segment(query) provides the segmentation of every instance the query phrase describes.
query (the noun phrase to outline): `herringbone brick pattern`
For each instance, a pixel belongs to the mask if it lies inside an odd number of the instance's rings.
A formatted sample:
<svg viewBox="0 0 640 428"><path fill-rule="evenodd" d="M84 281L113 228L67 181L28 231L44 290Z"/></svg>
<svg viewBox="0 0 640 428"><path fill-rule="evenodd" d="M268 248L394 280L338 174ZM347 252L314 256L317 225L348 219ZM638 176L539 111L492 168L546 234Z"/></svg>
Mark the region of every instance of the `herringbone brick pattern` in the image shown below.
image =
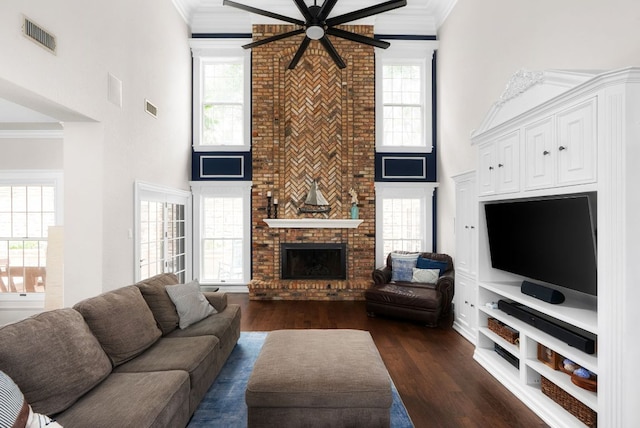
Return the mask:
<svg viewBox="0 0 640 428"><path fill-rule="evenodd" d="M308 50L297 68L286 73L286 79L284 99L287 122L285 134L284 155L285 168L284 173L284 188L287 198L286 216L291 218L297 216L297 209L290 201L302 204L312 181L317 180L321 191L331 206L330 218L342 218L342 194L343 189L341 171L343 158L342 149L342 74L327 54L319 54L314 50ZM327 217L323 214L318 216Z"/></svg>

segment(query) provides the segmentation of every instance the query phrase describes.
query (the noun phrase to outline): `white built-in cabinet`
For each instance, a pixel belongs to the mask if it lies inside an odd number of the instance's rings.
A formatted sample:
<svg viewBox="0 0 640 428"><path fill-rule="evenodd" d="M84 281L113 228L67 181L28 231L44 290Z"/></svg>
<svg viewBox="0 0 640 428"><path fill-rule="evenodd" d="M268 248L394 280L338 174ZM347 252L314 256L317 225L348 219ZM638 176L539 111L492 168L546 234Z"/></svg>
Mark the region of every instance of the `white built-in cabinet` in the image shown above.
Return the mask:
<svg viewBox="0 0 640 428"><path fill-rule="evenodd" d="M530 125L524 126L524 145L525 149L524 170L524 190L532 190L550 188L556 186L561 186L591 183L596 182L596 155L597 151L596 138L596 113L597 109L596 98L594 97L586 101L544 118Z"/></svg>
<svg viewBox="0 0 640 428"><path fill-rule="evenodd" d="M520 187L519 171L520 171L519 161L520 143L520 135L519 131L515 131L500 136L490 142L479 147L479 178L480 186L479 193L482 195L490 195L517 192Z"/></svg>
<svg viewBox="0 0 640 428"><path fill-rule="evenodd" d="M477 264L477 185L475 172L469 172L453 177L455 183L456 201L455 233L456 249L455 263L456 273L454 301L454 317L453 328L475 345L477 334L476 310L477 282L476 284Z"/></svg>
<svg viewBox="0 0 640 428"><path fill-rule="evenodd" d="M541 391L541 377L547 379L597 413L598 425L602 427L632 427L640 421L640 399L636 375L640 358L640 339L638 335L640 291L640 191L633 190L640 182L640 69L634 67L601 73L566 71L529 72L521 70L512 77L504 93L489 112L479 129L472 134L472 144L478 147L477 173L456 175L456 287L454 328L476 344L474 359L552 427L584 427L583 423ZM598 296L589 296L563 289L566 299L563 304L553 305L520 293L520 284L524 278L492 268L483 206L489 202L525 199L595 191L597 195ZM598 337L596 354L587 354L528 324L520 321L490 304L502 299L523 304L563 322L587 331ZM536 355L540 344L598 374L598 392L588 391L572 383L569 376L542 363ZM488 328L488 318L495 318L519 331L519 344L511 344ZM496 343L520 360L516 368L494 351Z"/></svg>

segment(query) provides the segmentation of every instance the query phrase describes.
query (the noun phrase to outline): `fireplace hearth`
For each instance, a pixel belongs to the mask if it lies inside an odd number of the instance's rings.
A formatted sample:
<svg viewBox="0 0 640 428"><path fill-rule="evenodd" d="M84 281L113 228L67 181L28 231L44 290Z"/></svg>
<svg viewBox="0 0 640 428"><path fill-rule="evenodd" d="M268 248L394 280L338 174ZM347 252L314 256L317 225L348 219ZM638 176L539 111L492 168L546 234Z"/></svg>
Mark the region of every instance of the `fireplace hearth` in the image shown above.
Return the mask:
<svg viewBox="0 0 640 428"><path fill-rule="evenodd" d="M346 279L346 244L291 243L285 243L281 245L281 279L329 279L342 280Z"/></svg>

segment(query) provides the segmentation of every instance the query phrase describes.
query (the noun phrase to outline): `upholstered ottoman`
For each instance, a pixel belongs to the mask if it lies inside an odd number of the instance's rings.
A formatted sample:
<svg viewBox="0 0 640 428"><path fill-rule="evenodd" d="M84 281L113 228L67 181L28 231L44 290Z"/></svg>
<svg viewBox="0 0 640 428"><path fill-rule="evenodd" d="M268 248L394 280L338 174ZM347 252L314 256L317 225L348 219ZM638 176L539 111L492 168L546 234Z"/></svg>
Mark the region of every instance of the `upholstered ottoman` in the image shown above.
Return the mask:
<svg viewBox="0 0 640 428"><path fill-rule="evenodd" d="M366 331L350 330L280 330L269 333L258 357L248 382L245 397L248 408L248 427L388 427L390 423L390 407L392 403L391 383L389 375L370 334Z"/></svg>
<svg viewBox="0 0 640 428"><path fill-rule="evenodd" d="M392 283L383 285L375 285L365 291L366 309L369 316L373 316L377 314L392 316L422 322L429 326L437 326L442 309L442 293L434 289L420 286L402 285Z"/></svg>

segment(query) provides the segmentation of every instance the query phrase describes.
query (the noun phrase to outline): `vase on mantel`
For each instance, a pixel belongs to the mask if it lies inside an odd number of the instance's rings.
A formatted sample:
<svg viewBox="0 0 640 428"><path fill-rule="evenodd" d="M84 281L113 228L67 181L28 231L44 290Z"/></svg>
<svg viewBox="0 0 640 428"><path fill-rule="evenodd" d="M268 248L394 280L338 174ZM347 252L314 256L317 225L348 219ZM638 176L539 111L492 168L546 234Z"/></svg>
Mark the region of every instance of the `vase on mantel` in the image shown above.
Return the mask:
<svg viewBox="0 0 640 428"><path fill-rule="evenodd" d="M358 219L359 217L359 208L356 203L352 203L352 205L350 211L350 218L353 219Z"/></svg>

